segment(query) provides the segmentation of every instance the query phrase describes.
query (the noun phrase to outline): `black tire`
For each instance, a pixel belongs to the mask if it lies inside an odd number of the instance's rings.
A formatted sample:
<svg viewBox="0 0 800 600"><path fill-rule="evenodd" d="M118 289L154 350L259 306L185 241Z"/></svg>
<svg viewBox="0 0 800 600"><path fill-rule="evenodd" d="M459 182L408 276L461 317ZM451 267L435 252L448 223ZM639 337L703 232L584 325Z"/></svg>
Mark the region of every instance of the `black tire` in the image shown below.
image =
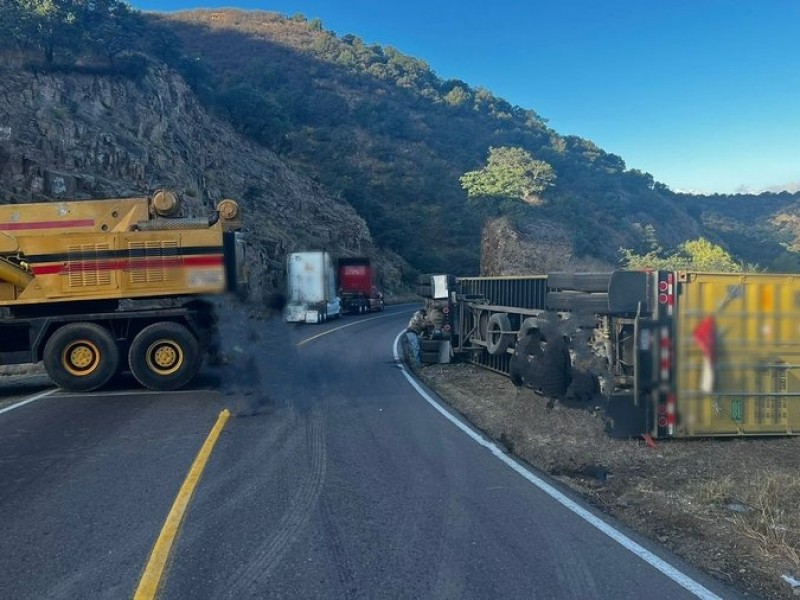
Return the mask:
<svg viewBox="0 0 800 600"><path fill-rule="evenodd" d="M569 310L577 312L596 313L601 314L609 312L609 307L608 294L602 293L596 293L592 294L577 292L549 292L547 295L547 307L553 310Z"/></svg>
<svg viewBox="0 0 800 600"><path fill-rule="evenodd" d="M534 379L536 371L541 363L543 355L542 340L541 332L537 329L532 329L522 338L517 343L509 362L509 375L513 384L518 387L524 384L528 384Z"/></svg>
<svg viewBox="0 0 800 600"><path fill-rule="evenodd" d="M441 342L440 340L424 339L420 339L420 347L422 351L431 352L435 352L438 354L440 348Z"/></svg>
<svg viewBox="0 0 800 600"><path fill-rule="evenodd" d="M171 322L157 322L143 329L134 339L130 348L128 357L131 371L139 383L150 390L167 391L178 389L188 384L200 368L201 360L198 340L186 326Z"/></svg>
<svg viewBox="0 0 800 600"><path fill-rule="evenodd" d="M491 355L500 355L506 352L506 351L513 341L514 337L508 315L504 313L495 313L488 319L486 336L487 350Z"/></svg>
<svg viewBox="0 0 800 600"><path fill-rule="evenodd" d="M539 320L535 317L528 317L523 320L519 331L517 335L517 340L523 340L527 336L533 331L538 331L540 326Z"/></svg>
<svg viewBox="0 0 800 600"><path fill-rule="evenodd" d="M564 396L572 380L571 371L571 362L567 346L563 339L557 338L548 342L544 352L542 364L542 371L539 378L539 385L543 394L551 398L559 398Z"/></svg>
<svg viewBox="0 0 800 600"><path fill-rule="evenodd" d="M119 370L120 357L119 349L113 336L106 328L94 323L71 323L61 327L53 333L45 345L44 352L44 366L51 379L59 386L66 390L80 392L95 390L106 384Z"/></svg>
<svg viewBox="0 0 800 600"><path fill-rule="evenodd" d="M572 290L584 292L598 292L607 293L609 288L611 272L599 273L568 273L560 272L548 274L547 283L550 289Z"/></svg>
<svg viewBox="0 0 800 600"><path fill-rule="evenodd" d="M480 335L480 339L485 340L487 339L488 329L489 313L485 311L480 311L478 318L477 327L478 334Z"/></svg>
<svg viewBox="0 0 800 600"><path fill-rule="evenodd" d="M559 398L564 396L571 381L571 366L569 354L566 343L559 337L542 345L542 339L538 332L533 332L520 344L524 347L514 354L510 362L510 369L512 380L520 383L549 398Z"/></svg>
<svg viewBox="0 0 800 600"><path fill-rule="evenodd" d="M439 364L439 351L434 352L428 351L420 351L420 362L426 364Z"/></svg>

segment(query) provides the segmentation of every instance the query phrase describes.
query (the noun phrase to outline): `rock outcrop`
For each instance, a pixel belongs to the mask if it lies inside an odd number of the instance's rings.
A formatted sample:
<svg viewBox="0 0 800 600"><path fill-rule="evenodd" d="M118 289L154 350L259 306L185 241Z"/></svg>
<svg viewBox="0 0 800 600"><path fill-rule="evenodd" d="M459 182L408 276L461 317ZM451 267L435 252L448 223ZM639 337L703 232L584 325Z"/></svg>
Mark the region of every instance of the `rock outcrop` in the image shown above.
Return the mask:
<svg viewBox="0 0 800 600"><path fill-rule="evenodd" d="M182 78L166 67L151 66L145 76L139 79L72 73L39 73L17 68L0 68L0 202L25 202L64 198L117 197L143 195L163 186L181 193L190 214L208 213L222 197L234 198L242 204L255 297L283 287L283 266L286 253L297 250L326 249L337 255L370 255L378 263L384 286L391 290L400 286L404 263L399 257L376 249L366 224L349 205L330 196L317 183L286 165L274 153L243 138L204 109Z"/></svg>

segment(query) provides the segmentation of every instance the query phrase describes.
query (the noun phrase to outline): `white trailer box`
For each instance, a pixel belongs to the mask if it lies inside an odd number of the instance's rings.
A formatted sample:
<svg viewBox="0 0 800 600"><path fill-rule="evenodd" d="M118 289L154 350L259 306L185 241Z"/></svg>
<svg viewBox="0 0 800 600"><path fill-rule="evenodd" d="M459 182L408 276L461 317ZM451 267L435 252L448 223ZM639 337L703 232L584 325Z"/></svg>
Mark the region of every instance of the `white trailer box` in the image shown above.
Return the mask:
<svg viewBox="0 0 800 600"><path fill-rule="evenodd" d="M338 318L340 314L340 300L336 293L336 275L332 260L329 254L323 250L291 253L287 259L288 300L285 312L285 318L287 322L321 323L331 318Z"/></svg>

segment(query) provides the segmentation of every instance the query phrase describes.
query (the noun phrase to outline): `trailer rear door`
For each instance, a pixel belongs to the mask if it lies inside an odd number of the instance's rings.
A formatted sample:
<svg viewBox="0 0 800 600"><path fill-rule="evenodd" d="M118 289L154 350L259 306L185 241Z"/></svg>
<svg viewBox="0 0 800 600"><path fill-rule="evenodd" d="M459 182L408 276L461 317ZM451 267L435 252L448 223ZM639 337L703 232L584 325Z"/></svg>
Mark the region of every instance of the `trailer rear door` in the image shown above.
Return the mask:
<svg viewBox="0 0 800 600"><path fill-rule="evenodd" d="M800 277L791 275L679 273L674 315L675 357L674 363L677 422L676 435L692 436L713 435L756 435L800 433Z"/></svg>

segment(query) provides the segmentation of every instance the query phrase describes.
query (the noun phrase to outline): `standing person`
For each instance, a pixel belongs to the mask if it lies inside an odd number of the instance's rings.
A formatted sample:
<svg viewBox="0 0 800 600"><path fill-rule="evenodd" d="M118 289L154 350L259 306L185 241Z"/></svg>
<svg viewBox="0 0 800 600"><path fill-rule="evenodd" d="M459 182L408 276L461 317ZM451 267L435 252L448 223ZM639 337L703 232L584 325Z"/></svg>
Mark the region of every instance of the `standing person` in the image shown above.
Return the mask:
<svg viewBox="0 0 800 600"><path fill-rule="evenodd" d="M419 335L425 330L426 324L426 311L424 308L415 312L408 324L406 331L406 338L409 348L410 354L415 364L420 364L420 350Z"/></svg>

